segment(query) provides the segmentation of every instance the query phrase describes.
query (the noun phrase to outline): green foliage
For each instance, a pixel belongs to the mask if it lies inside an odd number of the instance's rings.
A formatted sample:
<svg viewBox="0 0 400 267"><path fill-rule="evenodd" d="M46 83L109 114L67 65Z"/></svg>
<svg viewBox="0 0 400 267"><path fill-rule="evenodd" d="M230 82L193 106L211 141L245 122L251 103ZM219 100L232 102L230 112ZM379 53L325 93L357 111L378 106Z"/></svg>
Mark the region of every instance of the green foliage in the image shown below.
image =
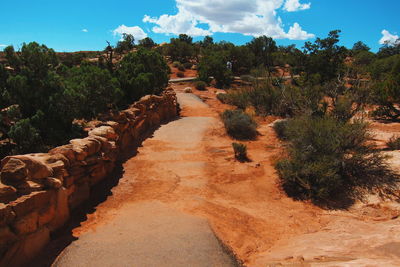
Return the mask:
<svg viewBox="0 0 400 267"><path fill-rule="evenodd" d="M361 121L347 122L340 121L330 116L303 116L292 120L287 124L285 132L290 142L289 158L279 161L276 167L282 180L282 185L289 196L300 199L310 199L314 201L322 201L326 204L333 200L340 201L344 198L362 197L363 190L372 191L377 189L392 190L399 178L389 169L385 162L386 158L370 145L371 138L367 130L367 125Z"/></svg>
<svg viewBox="0 0 400 267"><path fill-rule="evenodd" d="M75 112L74 117L77 118L85 118L89 119L94 117L98 114L113 108L119 103L122 96L122 92L119 88L119 84L117 79L112 77L108 70L99 68L99 67L88 65L83 65L79 67L74 67L69 70L66 76L64 96L71 104L70 108L71 112Z"/></svg>
<svg viewBox="0 0 400 267"><path fill-rule="evenodd" d="M141 40L139 40L139 46L141 46L145 48L152 48L157 45L156 44L150 37L147 37Z"/></svg>
<svg viewBox="0 0 400 267"><path fill-rule="evenodd" d="M229 102L229 98L227 94L225 93L218 93L217 92L216 97L221 103L228 104Z"/></svg>
<svg viewBox="0 0 400 267"><path fill-rule="evenodd" d="M16 143L17 153L28 153L33 151L37 151L41 149L42 139L41 141L40 133L37 128L32 125L30 119L22 119L12 126L8 134L11 139Z"/></svg>
<svg viewBox="0 0 400 267"><path fill-rule="evenodd" d="M216 85L218 88L222 88L226 86L229 86L232 81L232 72L228 69L226 65L227 62L227 58L225 54L221 52L211 52L206 54L200 60L198 67L198 73L199 79L203 81L208 83L211 76L216 80Z"/></svg>
<svg viewBox="0 0 400 267"><path fill-rule="evenodd" d="M91 119L100 113L131 103L146 94L160 93L167 84L169 69L161 55L151 50L142 48L137 53L127 54L117 67L117 71L112 74L106 69L85 62L71 68L65 65L60 64L55 52L45 46L35 43L23 44L20 52L16 52L12 46L6 48L5 52L8 68L0 64L0 92L1 108L7 108L7 112L2 112L2 120L0 120L0 136L2 140L10 140L9 144L15 144L13 153L21 153L42 151L65 142L82 134L81 128L73 123L74 119L80 118ZM10 151L9 145L1 146L1 152ZM72 57L71 65L76 63Z"/></svg>
<svg viewBox="0 0 400 267"><path fill-rule="evenodd" d="M183 64L184 68L187 69L191 69L193 65L192 63L188 62L187 62Z"/></svg>
<svg viewBox="0 0 400 267"><path fill-rule="evenodd" d="M304 47L307 54L307 59L305 65L305 70L307 75L318 74L320 75L322 83L329 81L337 77L339 73L343 70L344 66L344 60L347 54L347 48L338 45L339 39L340 30L334 30L329 33L327 38L323 39L317 38L314 43L306 42Z"/></svg>
<svg viewBox="0 0 400 267"><path fill-rule="evenodd" d="M134 47L135 45L134 40L135 42L134 36L130 34L123 33L122 38L122 40L118 41L118 42L115 48L115 52L122 54L122 53L131 51Z"/></svg>
<svg viewBox="0 0 400 267"><path fill-rule="evenodd" d="M236 159L242 162L248 160L247 151L247 146L245 144L237 143L233 142L235 143L232 143L233 151L234 149L234 154Z"/></svg>
<svg viewBox="0 0 400 267"><path fill-rule="evenodd" d="M261 36L256 38L255 38L249 43L247 45L252 52L254 53L255 57L255 65L257 66L262 65L266 66L268 70L274 65L273 53L277 51L278 48L275 41L270 37L265 36Z"/></svg>
<svg viewBox="0 0 400 267"><path fill-rule="evenodd" d="M171 60L174 61L185 62L189 62L191 58L195 57L195 50L190 39L183 36L181 37L183 38L172 38L170 42L171 43L167 45L166 52L168 56L170 56Z"/></svg>
<svg viewBox="0 0 400 267"><path fill-rule="evenodd" d="M133 101L140 99L143 95L150 94L157 94L161 93L168 83L169 79L169 68L164 59L158 52L142 48L135 53L129 53L122 59L116 73L119 83L125 99L125 104L129 104Z"/></svg>
<svg viewBox="0 0 400 267"><path fill-rule="evenodd" d="M370 51L370 47L369 47L364 43L361 41L356 42L353 46L352 51L352 52L358 54L356 53L362 52L366 52Z"/></svg>
<svg viewBox="0 0 400 267"><path fill-rule="evenodd" d="M232 137L239 140L250 140L256 138L257 134L257 124L249 115L245 113L241 110L225 110L221 115L224 125L228 134Z"/></svg>
<svg viewBox="0 0 400 267"><path fill-rule="evenodd" d="M257 82L254 87L235 90L230 90L227 95L227 102L242 109L251 106L255 108L258 114L263 115L293 116L300 113L312 113L319 112L319 105L322 95L322 88L309 86L302 89L294 86L274 86L267 82Z"/></svg>
<svg viewBox="0 0 400 267"><path fill-rule="evenodd" d="M174 61L172 64L173 67L177 68L182 65L179 61Z"/></svg>
<svg viewBox="0 0 400 267"><path fill-rule="evenodd" d="M184 72L186 69L182 64L178 66L178 70L182 72Z"/></svg>
<svg viewBox="0 0 400 267"><path fill-rule="evenodd" d="M207 84L203 81L199 81L195 82L195 88L198 90L203 91L207 89L206 86L207 88Z"/></svg>
<svg viewBox="0 0 400 267"><path fill-rule="evenodd" d="M280 138L282 140L287 140L288 138L288 132L287 134L288 128L288 120L281 120L274 122L273 127L279 139Z"/></svg>
<svg viewBox="0 0 400 267"><path fill-rule="evenodd" d="M395 135L393 136L392 136L386 144L389 149L392 150L400 150L400 137Z"/></svg>

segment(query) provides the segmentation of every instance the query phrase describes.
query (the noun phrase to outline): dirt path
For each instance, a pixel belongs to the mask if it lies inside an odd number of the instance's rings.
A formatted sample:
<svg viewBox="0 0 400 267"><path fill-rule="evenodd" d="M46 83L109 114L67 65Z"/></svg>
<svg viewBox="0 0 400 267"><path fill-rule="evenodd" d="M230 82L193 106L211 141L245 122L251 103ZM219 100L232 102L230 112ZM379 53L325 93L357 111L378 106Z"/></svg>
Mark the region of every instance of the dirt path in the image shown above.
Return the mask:
<svg viewBox="0 0 400 267"><path fill-rule="evenodd" d="M81 228L76 229L76 233L80 232L79 239L66 248L53 265L55 266L234 266L234 262L223 250L211 229L206 219L181 212L172 205L163 203L159 200L169 197L170 193L181 188L196 191L205 184L205 163L201 156L201 143L205 133L215 122L215 118L205 117L184 117L160 127L151 138L147 139L139 150L138 155L127 162L124 167L124 174L118 186L113 191L113 196L101 205L98 212L94 213L92 218ZM209 107L195 96L187 94L178 94L178 100L183 109L205 109ZM194 194L188 201L201 201L201 197Z"/></svg>

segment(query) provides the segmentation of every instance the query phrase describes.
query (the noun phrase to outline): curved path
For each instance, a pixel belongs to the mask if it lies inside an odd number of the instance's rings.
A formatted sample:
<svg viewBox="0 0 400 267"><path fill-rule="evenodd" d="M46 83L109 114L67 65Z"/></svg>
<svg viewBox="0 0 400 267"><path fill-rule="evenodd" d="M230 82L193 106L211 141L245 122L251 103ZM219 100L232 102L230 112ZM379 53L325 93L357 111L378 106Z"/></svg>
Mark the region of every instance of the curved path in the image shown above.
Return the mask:
<svg viewBox="0 0 400 267"><path fill-rule="evenodd" d="M127 161L124 165L124 173L118 186L113 189L113 195L100 205L95 213L91 215L88 221L79 228L75 229L75 234L80 237L66 248L55 261L53 266L211 266L234 266L234 262L224 251L210 227L206 219L182 212L177 201L169 201L174 190L199 191L206 184L205 171L206 163L199 152L202 148L201 143L206 133L217 120L212 117L202 117L190 116L181 118L160 127L151 138L147 139L138 150L138 155ZM208 109L207 105L194 95L178 93L178 100L184 113L188 114L199 109ZM195 201L202 201L201 194L194 194Z"/></svg>

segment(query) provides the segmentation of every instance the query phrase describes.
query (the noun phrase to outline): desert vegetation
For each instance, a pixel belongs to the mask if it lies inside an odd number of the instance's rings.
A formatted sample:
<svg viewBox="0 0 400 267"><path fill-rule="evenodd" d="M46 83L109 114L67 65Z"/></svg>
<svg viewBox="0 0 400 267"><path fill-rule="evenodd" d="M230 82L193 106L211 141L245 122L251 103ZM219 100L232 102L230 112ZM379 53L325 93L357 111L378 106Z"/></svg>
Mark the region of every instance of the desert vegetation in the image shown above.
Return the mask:
<svg viewBox="0 0 400 267"><path fill-rule="evenodd" d="M146 48L152 46L150 40L141 43L136 52L129 52L135 47L133 36L124 35L124 39L118 42L115 48L108 45L105 50L106 56L100 55L97 61L86 60L86 54L59 55L52 49L34 42L22 45L21 49L17 51L11 46L4 48L5 63L0 64L0 137L1 141L0 152L1 157L9 154L45 151L53 146L61 144L72 138L82 135L82 125L77 120L89 120L102 113L123 108L147 94L159 94L166 87L169 77L169 69L163 57L157 51ZM123 59L113 63L113 55L123 54Z"/></svg>
<svg viewBox="0 0 400 267"><path fill-rule="evenodd" d="M243 111L250 109L258 116L263 117L271 115L285 119L275 123L276 133L287 146L286 157L278 161L276 167L280 175L283 189L295 198L329 202L338 197L339 193L351 198L360 197L367 191L379 191L389 195L398 178L386 164L386 158L374 145L366 118L375 119L395 121L399 118L400 86L400 43L386 44L376 53L371 52L369 47L360 41L350 49L339 45L341 30L333 30L324 38L318 38L313 42L306 42L301 50L292 45L279 47L271 37L260 36L243 45L236 45L225 41L215 42L212 37L206 36L202 41L194 42L192 37L182 34L163 45L158 46L149 38L145 38L136 45L134 36L126 35L113 47L110 43L103 52L79 53L58 55L51 49L36 43L23 44L19 52L8 46L4 51L5 63L0 64L1 132L1 155L41 151L82 134L82 124L77 122L94 118L99 114L125 107L145 94L160 94L168 82L170 70L167 63L176 69L176 77L188 77L190 70L197 70L198 80L194 85L198 91L206 90L207 86L227 89L226 93L218 93L217 97L221 102L236 106L237 110L227 110L220 115L229 136L238 140L251 140L257 137L257 124L252 116ZM389 149L398 149L398 139L393 139L386 144ZM238 151L244 149L235 144L236 157L242 157ZM235 77L241 77L239 84Z"/></svg>

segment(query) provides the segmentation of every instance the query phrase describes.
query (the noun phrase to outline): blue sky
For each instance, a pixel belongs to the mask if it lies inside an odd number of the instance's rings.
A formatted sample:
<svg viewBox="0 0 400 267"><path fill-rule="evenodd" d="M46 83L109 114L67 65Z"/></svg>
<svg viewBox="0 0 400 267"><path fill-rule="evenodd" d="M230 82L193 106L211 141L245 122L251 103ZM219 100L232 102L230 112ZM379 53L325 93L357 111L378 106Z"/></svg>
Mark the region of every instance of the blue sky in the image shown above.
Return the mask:
<svg viewBox="0 0 400 267"><path fill-rule="evenodd" d="M225 40L240 44L248 42L252 37L265 34L274 37L278 44L286 45L294 43L301 49L305 41L312 40L316 37L325 37L330 30L342 29L342 44L350 48L356 41L362 40L376 52L381 45L380 41L385 29L384 40L393 41L400 35L400 21L398 13L400 9L400 0L173 0L123 1L84 0L54 1L46 0L21 0L19 1L3 1L0 28L0 50L6 45L13 44L17 49L22 42L38 41L58 51L97 50L105 48L107 39L113 43L117 42L123 32L134 33L137 39L149 36L159 43L167 41L178 33L186 33L194 36L196 41L202 39L205 34L211 34L216 41Z"/></svg>

